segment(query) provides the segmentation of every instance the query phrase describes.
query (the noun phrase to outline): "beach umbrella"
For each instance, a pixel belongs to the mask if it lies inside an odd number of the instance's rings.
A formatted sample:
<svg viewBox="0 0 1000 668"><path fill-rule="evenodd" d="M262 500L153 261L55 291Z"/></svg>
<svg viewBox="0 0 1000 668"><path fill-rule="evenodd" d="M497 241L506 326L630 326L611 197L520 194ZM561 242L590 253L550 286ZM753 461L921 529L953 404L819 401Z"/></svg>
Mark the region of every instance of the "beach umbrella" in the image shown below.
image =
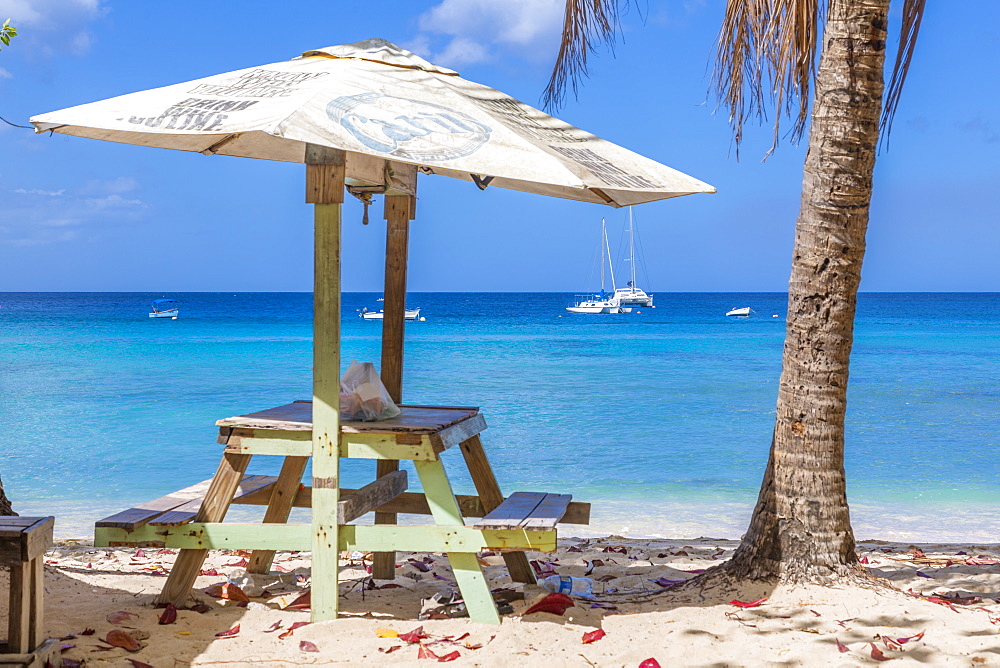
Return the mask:
<svg viewBox="0 0 1000 668"><path fill-rule="evenodd" d="M463 79L453 71L432 64L382 39L307 51L298 58L139 92L32 117L36 130L142 145L205 153L305 163L308 144L345 150L357 155L418 165L423 173L444 175L491 186L623 207L687 194L715 192L712 186L604 140L520 102L495 89Z"/></svg>
<svg viewBox="0 0 1000 668"><path fill-rule="evenodd" d="M415 215L417 173L438 174L470 182L479 188L497 187L619 207L715 190L710 185L588 133L487 86L471 82L386 41L374 40L308 51L291 60L254 67L42 114L30 119L39 133L46 131L131 144L203 153L306 163L306 201L315 205L313 428L313 561L316 572L337 573L336 515L338 466L340 335L340 214L345 188L368 204L373 194L384 194L387 228L382 365L382 378L396 402L401 400L408 225ZM338 602L335 586L322 586L326 578L314 578L312 601L314 620L335 616ZM376 562L376 577L392 577L392 559ZM531 574L522 553L507 563ZM395 469L394 463L379 461L378 476ZM376 513L376 523L395 519Z"/></svg>

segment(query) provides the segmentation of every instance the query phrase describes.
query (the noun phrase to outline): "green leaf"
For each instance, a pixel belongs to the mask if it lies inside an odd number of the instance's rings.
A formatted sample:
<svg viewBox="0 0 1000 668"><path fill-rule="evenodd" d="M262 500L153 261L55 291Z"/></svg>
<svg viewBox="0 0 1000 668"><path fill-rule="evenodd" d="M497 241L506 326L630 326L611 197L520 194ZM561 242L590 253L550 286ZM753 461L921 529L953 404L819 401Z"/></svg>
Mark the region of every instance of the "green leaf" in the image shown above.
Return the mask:
<svg viewBox="0 0 1000 668"><path fill-rule="evenodd" d="M1 36L0 34L0 41L2 41L4 45L8 45L9 47L10 40L9 42L9 38L6 34L2 34Z"/></svg>

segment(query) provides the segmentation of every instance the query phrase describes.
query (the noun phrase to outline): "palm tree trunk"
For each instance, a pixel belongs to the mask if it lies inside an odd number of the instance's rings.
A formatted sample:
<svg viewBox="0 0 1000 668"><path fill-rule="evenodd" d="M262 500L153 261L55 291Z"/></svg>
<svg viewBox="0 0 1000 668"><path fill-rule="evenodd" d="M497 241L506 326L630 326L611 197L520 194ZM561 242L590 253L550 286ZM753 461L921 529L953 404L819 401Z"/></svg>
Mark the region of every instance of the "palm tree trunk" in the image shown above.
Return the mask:
<svg viewBox="0 0 1000 668"><path fill-rule="evenodd" d="M13 510L9 501L5 494L2 481L0 479L0 516L5 516L18 515Z"/></svg>
<svg viewBox="0 0 1000 668"><path fill-rule="evenodd" d="M789 290L788 314L775 427L769 460L751 524L741 544L725 570L732 576L818 583L857 570L857 560L846 495L844 464L844 425L847 385L857 295L865 246L884 81L883 67L889 0L830 0L818 72Z"/></svg>

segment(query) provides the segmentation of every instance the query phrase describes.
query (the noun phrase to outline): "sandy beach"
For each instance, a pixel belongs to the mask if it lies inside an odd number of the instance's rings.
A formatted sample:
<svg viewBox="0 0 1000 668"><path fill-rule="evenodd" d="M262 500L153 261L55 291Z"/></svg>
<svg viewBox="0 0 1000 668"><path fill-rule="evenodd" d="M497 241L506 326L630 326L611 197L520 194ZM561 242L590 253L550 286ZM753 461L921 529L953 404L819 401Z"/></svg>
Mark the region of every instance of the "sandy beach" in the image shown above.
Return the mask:
<svg viewBox="0 0 1000 668"><path fill-rule="evenodd" d="M501 627L476 624L461 616L461 605L436 606L456 589L444 556L400 553L395 582L371 581L365 569L369 555L343 554L341 620L309 624L309 612L295 601L309 589L309 553L278 552L271 575L250 583L245 578L246 551L212 551L187 608L176 611L176 619L152 603L175 559L174 551L151 548L96 548L78 541L62 541L46 555L46 626L50 636L62 638L64 665L156 666L424 665L438 661L455 661L456 665L637 666L652 658L661 666L825 665L852 666L882 663L934 665L1000 665L1000 545L920 544L866 541L859 544L859 554L871 572L893 587L749 587L740 591L671 591L672 583L685 580L729 557L738 542L718 539L662 540L613 537L563 539L556 554L531 554L537 570L592 579L594 598L577 598L563 614L528 610L548 593L540 587L511 584L499 554L482 556L492 587L511 602ZM228 583L243 584L248 596L243 597ZM137 652L114 647L136 642Z"/></svg>

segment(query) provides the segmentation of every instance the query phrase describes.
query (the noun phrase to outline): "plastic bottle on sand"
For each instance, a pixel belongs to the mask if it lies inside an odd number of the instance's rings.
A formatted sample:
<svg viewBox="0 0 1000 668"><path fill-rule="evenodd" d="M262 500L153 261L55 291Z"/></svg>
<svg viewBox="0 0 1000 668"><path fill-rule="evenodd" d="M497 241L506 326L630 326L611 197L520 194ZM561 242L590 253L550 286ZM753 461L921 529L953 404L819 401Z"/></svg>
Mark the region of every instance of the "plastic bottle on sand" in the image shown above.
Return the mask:
<svg viewBox="0 0 1000 668"><path fill-rule="evenodd" d="M593 581L589 578L552 575L538 580L538 585L550 591L585 598L593 598Z"/></svg>

